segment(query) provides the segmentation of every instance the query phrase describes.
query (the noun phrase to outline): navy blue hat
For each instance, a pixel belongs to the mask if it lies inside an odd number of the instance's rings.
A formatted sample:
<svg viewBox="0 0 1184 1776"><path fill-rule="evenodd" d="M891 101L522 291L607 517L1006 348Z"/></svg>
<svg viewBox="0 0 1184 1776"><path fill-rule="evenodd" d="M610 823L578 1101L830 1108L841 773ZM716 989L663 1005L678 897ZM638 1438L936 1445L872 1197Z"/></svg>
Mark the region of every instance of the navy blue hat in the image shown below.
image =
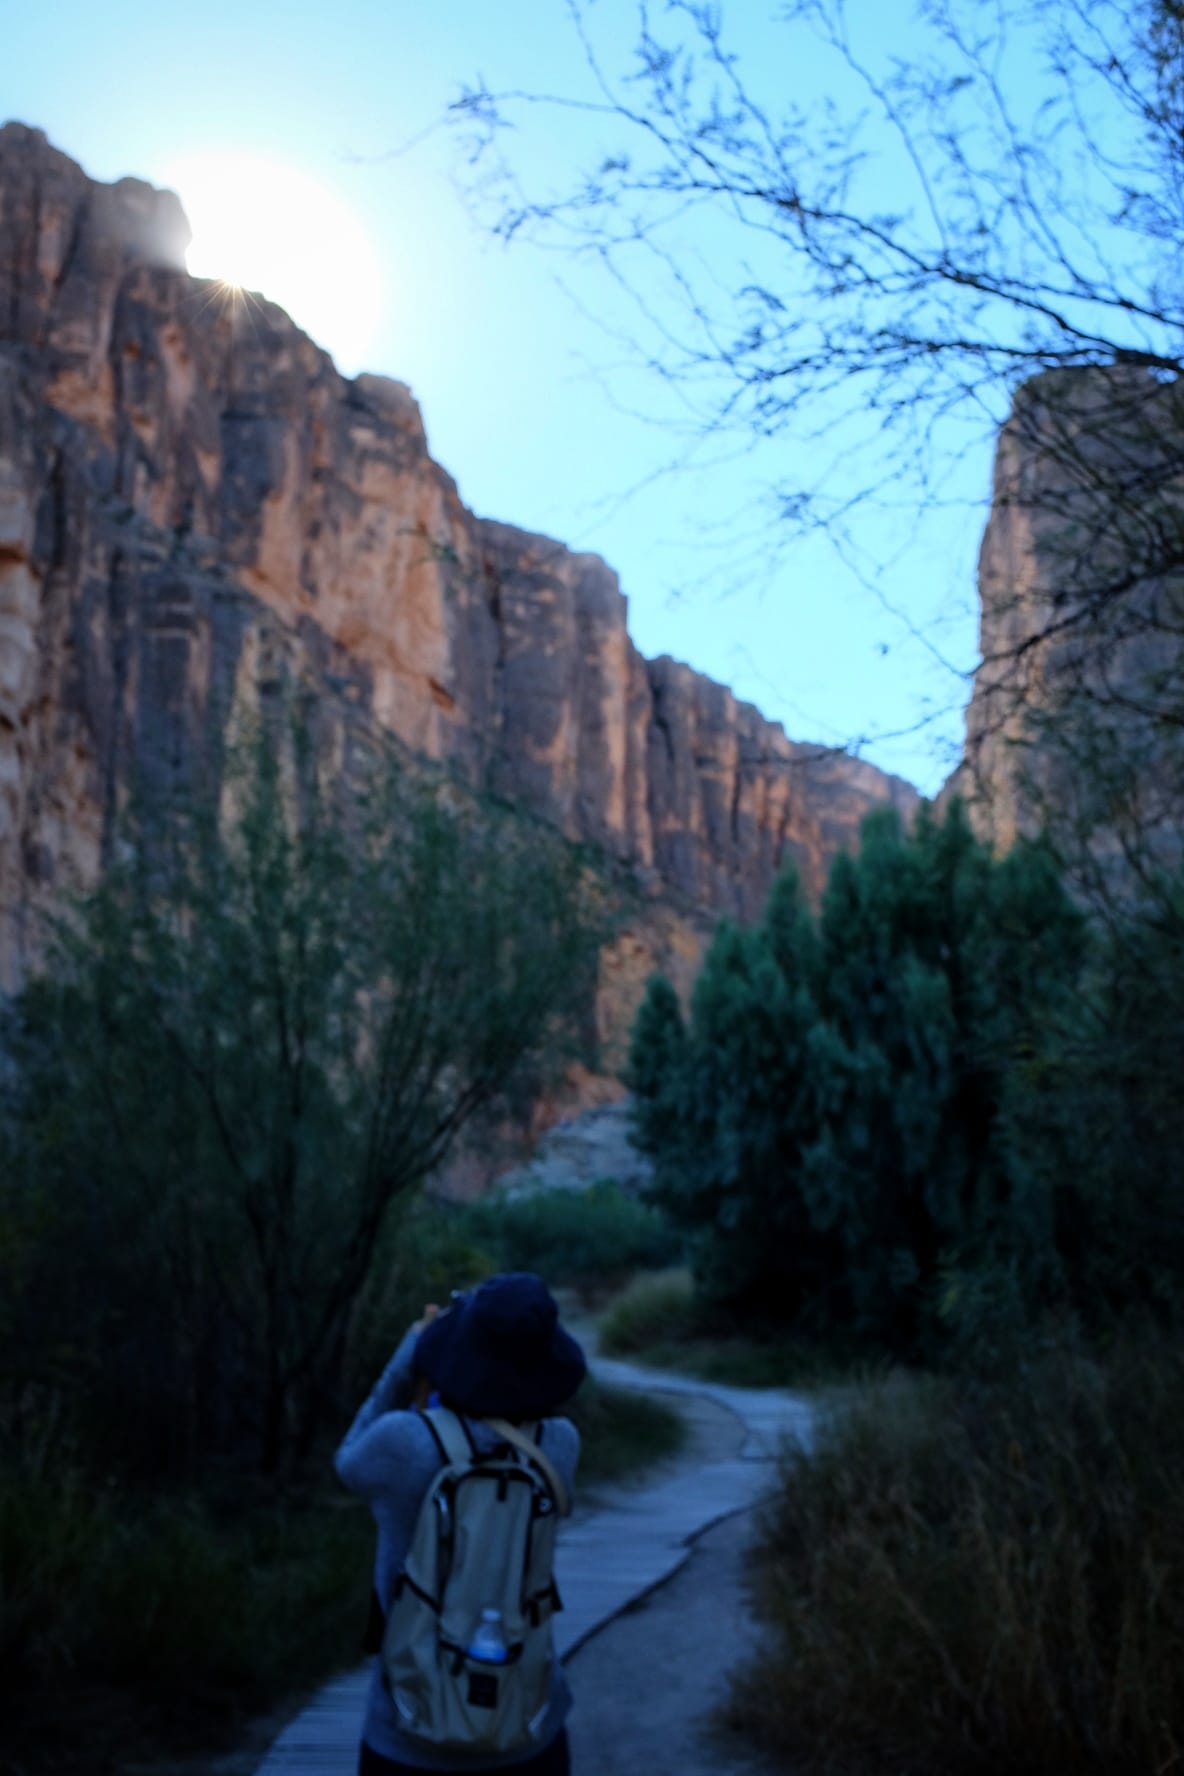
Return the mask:
<svg viewBox="0 0 1184 1776"><path fill-rule="evenodd" d="M586 1374L586 1362L579 1343L560 1327L558 1306L543 1281L532 1272L494 1275L463 1296L426 1326L415 1345L414 1368L429 1380L448 1403L473 1416L531 1419L553 1410L575 1393Z"/></svg>

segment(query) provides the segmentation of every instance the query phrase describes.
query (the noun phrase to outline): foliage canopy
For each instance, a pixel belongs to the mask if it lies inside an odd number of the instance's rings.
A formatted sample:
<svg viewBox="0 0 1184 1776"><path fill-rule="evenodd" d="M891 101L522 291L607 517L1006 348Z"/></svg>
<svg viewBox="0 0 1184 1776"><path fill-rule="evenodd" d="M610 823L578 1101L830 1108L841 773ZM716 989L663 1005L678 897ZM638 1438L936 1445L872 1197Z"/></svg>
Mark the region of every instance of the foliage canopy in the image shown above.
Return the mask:
<svg viewBox="0 0 1184 1776"><path fill-rule="evenodd" d="M234 766L217 809L193 809L139 842L58 930L46 967L4 1021L3 1119L10 1282L4 1365L16 1385L73 1390L105 1445L181 1473L220 1455L275 1471L300 1459L336 1406L358 1310L382 1260L392 1207L419 1189L471 1118L503 1096L525 1067L559 1055L597 945L597 890L580 859L553 836L379 764L360 794L331 796L299 758L287 762L263 740Z"/></svg>
<svg viewBox="0 0 1184 1776"><path fill-rule="evenodd" d="M631 1065L639 1141L656 1163L656 1196L675 1217L701 1234L700 1273L710 1293L766 1320L850 1328L900 1353L914 1353L931 1340L950 1268L1005 1253L1038 1288L1052 1245L1049 1192L1018 1135L1026 1075L1044 1031L1072 998L1083 958L1084 928L1043 848L1021 844L1001 863L974 837L956 803L942 822L925 808L910 835L891 811L866 822L860 854L836 859L818 919L809 912L794 874L781 877L755 930L722 925L697 983L688 1024L668 983L653 981L635 1028Z"/></svg>

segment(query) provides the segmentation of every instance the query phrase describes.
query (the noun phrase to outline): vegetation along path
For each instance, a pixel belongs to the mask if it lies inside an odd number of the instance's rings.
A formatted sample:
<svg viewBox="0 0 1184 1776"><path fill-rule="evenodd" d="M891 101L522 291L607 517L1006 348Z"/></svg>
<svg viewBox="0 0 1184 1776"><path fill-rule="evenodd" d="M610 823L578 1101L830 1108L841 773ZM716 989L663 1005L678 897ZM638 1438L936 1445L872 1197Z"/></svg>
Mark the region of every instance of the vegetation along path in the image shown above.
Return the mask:
<svg viewBox="0 0 1184 1776"><path fill-rule="evenodd" d="M566 1606L556 1623L556 1638L565 1662L691 1560L693 1544L717 1523L748 1510L768 1487L782 1438L810 1441L812 1409L802 1397L774 1390L739 1389L653 1371L598 1356L594 1371L604 1381L680 1396L692 1421L689 1451L638 1485L603 1488L577 1512L561 1537L556 1573ZM613 1738L619 1739L620 1769L626 1771L638 1731L675 1750L671 1735L688 1710L719 1691L722 1633L695 1634L695 1621L721 1621L720 1610L734 1609L734 1575L741 1542L734 1536L708 1545L702 1576L729 1589L729 1602L712 1595L698 1611L688 1597L677 1600L677 1642L666 1623L639 1663L634 1654L628 1660L642 1680L640 1695L618 1696L615 1649L596 1644L572 1672L577 1701L571 1726L578 1769L584 1720L596 1739L595 1765L602 1773L617 1767ZM330 1683L279 1735L259 1768L259 1776L287 1776L312 1769L326 1776L352 1776L369 1674L367 1665ZM664 1670L647 1694L646 1676L656 1679L667 1651L680 1667L677 1687ZM656 1762L646 1756L652 1776L684 1765ZM649 1632L640 1617L626 1635ZM727 1662L742 1648L731 1646Z"/></svg>

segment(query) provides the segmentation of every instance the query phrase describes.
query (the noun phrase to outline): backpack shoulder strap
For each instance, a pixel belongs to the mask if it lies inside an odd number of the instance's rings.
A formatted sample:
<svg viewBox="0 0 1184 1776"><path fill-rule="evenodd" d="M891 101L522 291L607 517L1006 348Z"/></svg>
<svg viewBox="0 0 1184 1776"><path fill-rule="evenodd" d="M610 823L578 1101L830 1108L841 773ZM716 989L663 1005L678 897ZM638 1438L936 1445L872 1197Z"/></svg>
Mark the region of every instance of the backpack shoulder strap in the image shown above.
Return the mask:
<svg viewBox="0 0 1184 1776"><path fill-rule="evenodd" d="M544 1453L539 1443L532 1440L507 1421L499 1418L488 1418L483 1421L507 1442L524 1453L542 1472L552 1491L560 1516L567 1516L571 1513L572 1503L568 1490L550 1459Z"/></svg>
<svg viewBox="0 0 1184 1776"><path fill-rule="evenodd" d="M456 1466L470 1466L475 1458L475 1450L466 1428L454 1412L444 1407L437 1407L421 1413L431 1432L445 1461Z"/></svg>

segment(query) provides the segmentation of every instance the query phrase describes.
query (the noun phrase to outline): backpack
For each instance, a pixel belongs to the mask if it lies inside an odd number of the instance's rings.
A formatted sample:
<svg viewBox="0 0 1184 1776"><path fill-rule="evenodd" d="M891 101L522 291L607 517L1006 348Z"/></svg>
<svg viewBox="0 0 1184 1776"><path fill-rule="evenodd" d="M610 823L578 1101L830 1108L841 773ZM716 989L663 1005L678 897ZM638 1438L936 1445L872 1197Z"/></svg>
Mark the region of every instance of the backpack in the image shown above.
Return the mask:
<svg viewBox="0 0 1184 1776"><path fill-rule="evenodd" d="M398 1575L382 1641L380 1663L401 1731L431 1747L488 1756L531 1751L548 1713L553 1679L552 1616L561 1605L552 1570L558 1521L571 1510L566 1488L533 1437L500 1419L483 1420L501 1439L489 1454L480 1454L465 1422L449 1410L438 1408L421 1414L435 1438L444 1462L423 1499L406 1562ZM542 1426L526 1427L537 1440Z"/></svg>

